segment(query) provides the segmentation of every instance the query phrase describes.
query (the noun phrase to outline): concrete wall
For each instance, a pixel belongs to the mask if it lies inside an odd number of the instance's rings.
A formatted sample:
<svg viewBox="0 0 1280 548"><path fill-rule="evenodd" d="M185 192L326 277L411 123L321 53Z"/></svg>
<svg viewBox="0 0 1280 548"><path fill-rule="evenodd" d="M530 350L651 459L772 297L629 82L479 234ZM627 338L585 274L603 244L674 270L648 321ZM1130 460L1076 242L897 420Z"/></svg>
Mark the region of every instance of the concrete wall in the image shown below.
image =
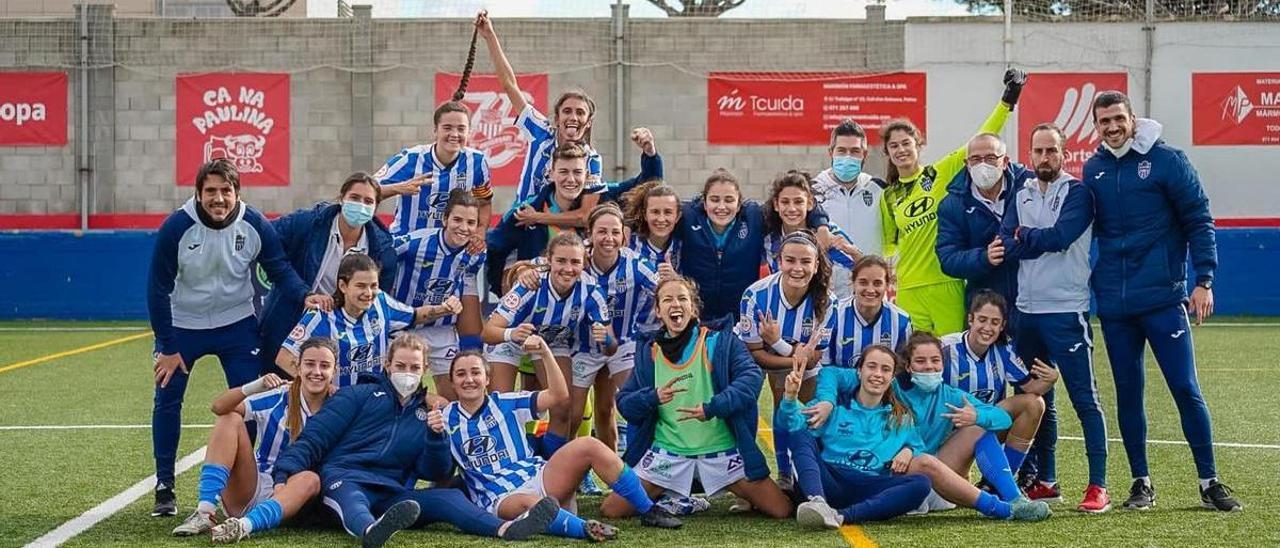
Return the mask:
<svg viewBox="0 0 1280 548"><path fill-rule="evenodd" d="M1152 101L1149 113L1144 107L1146 39L1140 23L1015 23L1013 30L1012 63L1029 71L1058 72L1129 72L1128 89L1138 115L1158 119L1164 126L1164 138L1171 144L1185 150L1201 175L1216 217L1274 217L1280 214L1280 147L1191 146L1191 72L1280 71L1280 25L1264 23L1163 23L1156 25L1152 73ZM928 72L929 136L931 147L924 157L931 160L966 142L1001 95L1003 66L1003 26L998 20L958 22L934 19L908 20L906 27L906 68ZM1016 149L1017 115L1010 118L1005 134L1012 148Z"/></svg>

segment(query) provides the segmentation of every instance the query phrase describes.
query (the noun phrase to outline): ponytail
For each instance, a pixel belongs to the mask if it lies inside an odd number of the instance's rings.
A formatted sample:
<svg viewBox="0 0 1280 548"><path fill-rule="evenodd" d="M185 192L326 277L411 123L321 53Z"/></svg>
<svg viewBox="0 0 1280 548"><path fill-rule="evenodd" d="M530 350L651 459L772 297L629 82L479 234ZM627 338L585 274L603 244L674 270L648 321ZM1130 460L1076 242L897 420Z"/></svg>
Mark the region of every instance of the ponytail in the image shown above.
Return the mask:
<svg viewBox="0 0 1280 548"><path fill-rule="evenodd" d="M914 416L911 410L897 395L895 386L892 382L882 398L882 404L890 404L890 419L886 425L886 429L895 429L907 426L914 422ZM855 364L855 369L861 369L863 363L872 352L879 352L889 356L893 363L896 376L904 367L902 358L888 346L883 344L873 344L863 349Z"/></svg>
<svg viewBox="0 0 1280 548"><path fill-rule="evenodd" d="M780 244L778 255L775 259L780 263L782 250L788 244L806 245L814 250L816 257L816 271L808 286L807 297L812 302L815 329L819 329L822 324L830 302L830 280L832 272L832 268L827 257L811 232L807 230L798 230L787 235Z"/></svg>
<svg viewBox="0 0 1280 548"><path fill-rule="evenodd" d="M289 386L285 420L285 427L288 433L290 442L295 442L302 429L304 420L302 415L301 404L303 396L301 390L301 380L296 377ZM313 337L304 341L300 347L299 360L308 350L317 348L329 351L333 359L335 370L337 366L338 347L332 339L324 337ZM329 396L328 391L323 396L326 401Z"/></svg>
<svg viewBox="0 0 1280 548"><path fill-rule="evenodd" d="M470 117L471 113L463 102L473 68L477 49L477 30L473 28L473 34L471 38L468 54L458 85L450 100L441 104L433 113L433 124L438 125L443 115L453 112L460 112Z"/></svg>

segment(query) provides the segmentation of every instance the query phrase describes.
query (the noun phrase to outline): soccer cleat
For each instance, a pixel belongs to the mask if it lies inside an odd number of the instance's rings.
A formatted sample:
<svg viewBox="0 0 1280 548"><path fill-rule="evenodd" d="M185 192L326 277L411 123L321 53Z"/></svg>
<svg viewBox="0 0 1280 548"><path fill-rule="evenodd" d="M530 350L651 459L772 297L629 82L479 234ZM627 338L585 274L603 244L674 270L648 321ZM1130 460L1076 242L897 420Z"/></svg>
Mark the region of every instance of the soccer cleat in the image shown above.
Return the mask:
<svg viewBox="0 0 1280 548"><path fill-rule="evenodd" d="M1243 505L1235 498L1232 490L1228 486L1215 479L1210 481L1209 487L1200 489L1202 507L1227 512L1243 511Z"/></svg>
<svg viewBox="0 0 1280 548"><path fill-rule="evenodd" d="M1054 503L1063 501L1060 488L1057 483L1050 483L1038 480L1035 480L1029 487L1024 489L1024 494L1029 500L1036 501L1042 501L1048 503Z"/></svg>
<svg viewBox="0 0 1280 548"><path fill-rule="evenodd" d="M928 506L928 511L930 512L954 510L957 505L940 496L936 491L931 491L925 502Z"/></svg>
<svg viewBox="0 0 1280 548"><path fill-rule="evenodd" d="M557 515L560 509L558 502L553 497L544 497L519 517L507 523L505 528L500 531L498 536L503 540L520 541L525 540L544 531Z"/></svg>
<svg viewBox="0 0 1280 548"><path fill-rule="evenodd" d="M1122 507L1126 509L1135 510L1149 510L1155 505L1156 497L1153 485L1146 482L1140 479L1135 479L1131 487L1129 498L1123 503Z"/></svg>
<svg viewBox="0 0 1280 548"><path fill-rule="evenodd" d="M639 517L642 526L670 529L679 529L682 525L682 521L670 514L655 505L647 512Z"/></svg>
<svg viewBox="0 0 1280 548"><path fill-rule="evenodd" d="M155 504L151 516L154 517L165 517L177 515L177 505L176 496L171 486L158 484L155 491Z"/></svg>
<svg viewBox="0 0 1280 548"><path fill-rule="evenodd" d="M212 528L212 542L216 544L232 544L249 537L250 535L247 518L230 518Z"/></svg>
<svg viewBox="0 0 1280 548"><path fill-rule="evenodd" d="M579 494L586 496L602 496L604 493L592 478L590 473L586 473L578 490Z"/></svg>
<svg viewBox="0 0 1280 548"><path fill-rule="evenodd" d="M844 516L831 507L823 500L817 499L800 504L796 509L796 521L802 527L812 529L838 529L843 523Z"/></svg>
<svg viewBox="0 0 1280 548"><path fill-rule="evenodd" d="M190 515L179 525L171 532L175 536L192 536L202 534L208 532L214 527L215 523L212 515L206 514L197 510Z"/></svg>
<svg viewBox="0 0 1280 548"><path fill-rule="evenodd" d="M417 519L420 513L420 506L416 501L406 500L394 504L384 512L382 516L369 527L361 538L362 548L378 548L382 546L396 533L412 525Z"/></svg>
<svg viewBox="0 0 1280 548"><path fill-rule="evenodd" d="M1100 486L1091 483L1085 490L1083 499L1077 508L1079 511L1094 514L1099 514L1107 512L1111 507L1110 499L1106 489Z"/></svg>
<svg viewBox="0 0 1280 548"><path fill-rule="evenodd" d="M587 520L585 523L585 530L588 540L595 542L603 542L616 539L619 533L618 529L610 525L594 520Z"/></svg>
<svg viewBox="0 0 1280 548"><path fill-rule="evenodd" d="M1012 514L1012 519L1018 521L1041 521L1050 517L1052 512L1047 503L1043 501L1032 501L1024 497L1021 497L1011 502Z"/></svg>
<svg viewBox="0 0 1280 548"><path fill-rule="evenodd" d="M685 516L690 515L708 510L711 504L708 500L702 497L694 496L687 497L680 495L673 495L665 493L657 499L659 500L654 504L673 516Z"/></svg>

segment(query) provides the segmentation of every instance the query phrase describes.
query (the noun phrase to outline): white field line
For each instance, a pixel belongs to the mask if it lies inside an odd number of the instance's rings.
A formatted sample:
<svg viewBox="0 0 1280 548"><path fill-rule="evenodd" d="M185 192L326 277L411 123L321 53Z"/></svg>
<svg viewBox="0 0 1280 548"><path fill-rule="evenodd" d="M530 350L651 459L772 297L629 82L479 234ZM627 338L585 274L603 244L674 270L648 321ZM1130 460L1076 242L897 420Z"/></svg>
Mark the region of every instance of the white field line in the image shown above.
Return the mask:
<svg viewBox="0 0 1280 548"><path fill-rule="evenodd" d="M121 326L116 327L110 326L86 326L78 327L74 326L60 327L41 327L34 326L30 327L0 327L0 332L139 332L149 330L144 326L137 326L133 327Z"/></svg>
<svg viewBox="0 0 1280 548"><path fill-rule="evenodd" d="M102 424L100 425L8 425L0 426L0 431L28 431L51 430L103 430L118 429L122 430L141 429L149 429L153 426L149 424L131 425L114 425ZM212 428L213 424L184 424L181 428L188 429L203 429Z"/></svg>

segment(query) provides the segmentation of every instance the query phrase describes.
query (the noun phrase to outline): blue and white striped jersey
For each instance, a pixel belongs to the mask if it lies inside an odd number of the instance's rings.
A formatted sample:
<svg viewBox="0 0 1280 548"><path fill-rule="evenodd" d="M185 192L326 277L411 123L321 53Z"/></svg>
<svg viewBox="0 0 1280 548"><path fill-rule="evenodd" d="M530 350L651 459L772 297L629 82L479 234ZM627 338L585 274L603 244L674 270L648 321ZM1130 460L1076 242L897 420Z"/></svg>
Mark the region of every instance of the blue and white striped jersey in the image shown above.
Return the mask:
<svg viewBox="0 0 1280 548"><path fill-rule="evenodd" d="M779 272L779 261L778 256L784 236L780 234L765 234L764 241L763 258L771 273ZM827 249L827 256L833 265L839 265L851 270L855 261L847 254L833 246ZM838 237L849 240L848 236L837 226L828 224L828 228L832 234L833 238Z"/></svg>
<svg viewBox="0 0 1280 548"><path fill-rule="evenodd" d="M336 340L339 348L336 381L339 387L355 384L358 373L382 373L382 367L391 339L390 334L412 326L415 319L415 310L379 290L371 307L358 318L350 318L341 307L336 307L331 313L316 309L306 311L282 346L296 357L300 355L301 344L310 337L328 337Z"/></svg>
<svg viewBox="0 0 1280 548"><path fill-rule="evenodd" d="M244 400L245 410L245 422L254 421L257 426L257 444L254 451L259 473L270 474L278 456L290 443L288 428L285 423L289 396L289 386L283 386L278 388L250 396ZM306 399L302 398L300 405L303 427L312 413L307 404Z"/></svg>
<svg viewBox="0 0 1280 548"><path fill-rule="evenodd" d="M530 104L520 114L515 123L528 143L525 160L513 205L514 207L525 202L536 195L545 185L550 184L552 157L556 147L555 128L547 118ZM583 144L588 153L588 173L584 193L598 192L603 190L602 179L602 161L600 155L589 144Z"/></svg>
<svg viewBox="0 0 1280 548"><path fill-rule="evenodd" d="M781 339L791 344L808 343L815 334L821 338L816 348L818 352L824 352L829 344L835 318L835 299L829 296L827 309L822 317L821 326L816 326L814 304L808 295L794 307L787 303L781 285L781 274L772 274L752 284L744 291L740 304L740 319L734 330L735 334L746 343L761 343L759 315L767 314L780 323Z"/></svg>
<svg viewBox="0 0 1280 548"><path fill-rule="evenodd" d="M487 158L482 151L465 147L451 165L445 166L435 158L433 143L406 148L391 158L373 176L382 184L399 183L427 173L434 174L434 181L429 185L422 187L417 195L402 195L397 198L397 208L390 230L393 235L402 235L422 228L442 228L444 224L444 211L447 205L450 192L455 189L470 190L478 199L489 199L493 196L490 184L490 170Z"/></svg>
<svg viewBox="0 0 1280 548"><path fill-rule="evenodd" d="M398 258L398 272L392 295L396 300L414 307L425 305L440 305L450 296L478 296L477 281L478 274L486 259L486 253L472 254L466 250L466 244L457 248L452 248L446 243L443 229L420 229L394 239ZM447 326L456 324L456 315L449 315L426 322L422 326Z"/></svg>
<svg viewBox="0 0 1280 548"><path fill-rule="evenodd" d="M518 392L504 393L492 392L475 415L468 415L459 402L451 402L443 411L452 454L462 471L471 498L477 505L492 511L495 504L502 495L520 487L537 475L545 462L529 449L525 435L525 424L537 418L537 392Z"/></svg>
<svg viewBox="0 0 1280 548"><path fill-rule="evenodd" d="M1012 342L998 343L991 346L983 357L978 357L970 350L966 337L968 331L946 335L941 338L943 346L943 373L944 383L968 392L986 403L996 404L1005 398L1005 384L1023 384L1028 378L1029 373L1014 351Z"/></svg>
<svg viewBox="0 0 1280 548"><path fill-rule="evenodd" d="M666 249L659 249L642 236L632 233L628 247L656 266L667 260L678 273L679 269L681 246L681 240L673 234L670 239Z"/></svg>
<svg viewBox="0 0 1280 548"><path fill-rule="evenodd" d="M884 344L897 351L912 333L910 318L907 313L892 303L884 301L878 316L868 323L858 312L854 298L839 300L836 308L832 339L824 364L829 364L841 367L853 367L860 354L866 347L876 344Z"/></svg>
<svg viewBox="0 0 1280 548"><path fill-rule="evenodd" d="M608 272L600 272L592 261L588 258L586 271L593 276L605 295L614 334L622 341L634 340L636 326L653 325L654 294L658 281L657 267L631 249L619 249L619 258Z"/></svg>
<svg viewBox="0 0 1280 548"><path fill-rule="evenodd" d="M583 273L566 296L557 295L546 272L540 276L541 283L537 289L531 290L517 283L501 300L495 312L507 320L510 327L526 322L534 324L536 333L546 341L550 347L586 352L591 351L590 328L591 323L604 323L610 320L609 309L604 292L591 275Z"/></svg>

